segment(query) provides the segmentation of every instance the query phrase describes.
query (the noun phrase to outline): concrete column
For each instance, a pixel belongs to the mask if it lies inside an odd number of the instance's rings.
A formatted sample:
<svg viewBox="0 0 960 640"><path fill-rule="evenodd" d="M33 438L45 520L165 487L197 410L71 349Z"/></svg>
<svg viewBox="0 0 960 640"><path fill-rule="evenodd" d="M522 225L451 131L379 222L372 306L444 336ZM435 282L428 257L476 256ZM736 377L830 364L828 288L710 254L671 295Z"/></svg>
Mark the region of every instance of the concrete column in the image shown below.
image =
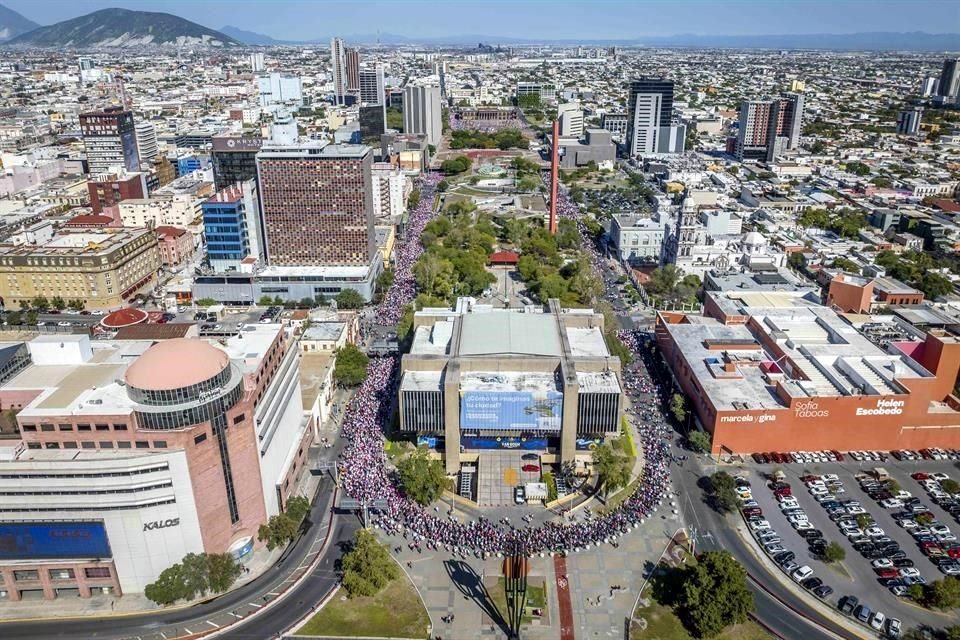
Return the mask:
<svg viewBox="0 0 960 640"><path fill-rule="evenodd" d="M575 460L576 448L579 389L575 372L570 368L562 365L561 370L563 381L563 416L561 426L561 438L560 459L562 463Z"/></svg>
<svg viewBox="0 0 960 640"><path fill-rule="evenodd" d="M459 403L460 371L459 364L452 360L447 363L443 379L443 391L444 403L445 469L448 474L453 474L459 472L460 458L460 441Z"/></svg>

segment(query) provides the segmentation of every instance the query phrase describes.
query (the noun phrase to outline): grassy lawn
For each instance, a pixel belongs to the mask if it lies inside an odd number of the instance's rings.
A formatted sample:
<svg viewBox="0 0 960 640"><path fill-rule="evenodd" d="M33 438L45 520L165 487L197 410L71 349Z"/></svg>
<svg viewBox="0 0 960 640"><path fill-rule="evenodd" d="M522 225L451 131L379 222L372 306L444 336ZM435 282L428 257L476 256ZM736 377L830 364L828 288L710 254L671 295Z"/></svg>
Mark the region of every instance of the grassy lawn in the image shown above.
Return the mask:
<svg viewBox="0 0 960 640"><path fill-rule="evenodd" d="M402 576L390 584L376 596L342 599L347 593L341 589L334 598L304 626L296 634L305 636L389 637L422 638L426 636L429 617L414 587L406 577Z"/></svg>
<svg viewBox="0 0 960 640"><path fill-rule="evenodd" d="M631 626L630 640L694 640L671 609L653 602L650 606L638 609L635 617L647 619L647 628L641 631L636 623ZM772 636L761 627L751 620L744 624L731 626L718 636L715 640L771 640Z"/></svg>
<svg viewBox="0 0 960 640"><path fill-rule="evenodd" d="M542 579L532 578L528 584L525 609L522 624L529 624L534 618L530 612L535 608L546 609L546 592L545 583ZM507 615L507 611L505 591L505 581L503 577L498 578L496 587L491 594L493 601L498 610L505 619Z"/></svg>

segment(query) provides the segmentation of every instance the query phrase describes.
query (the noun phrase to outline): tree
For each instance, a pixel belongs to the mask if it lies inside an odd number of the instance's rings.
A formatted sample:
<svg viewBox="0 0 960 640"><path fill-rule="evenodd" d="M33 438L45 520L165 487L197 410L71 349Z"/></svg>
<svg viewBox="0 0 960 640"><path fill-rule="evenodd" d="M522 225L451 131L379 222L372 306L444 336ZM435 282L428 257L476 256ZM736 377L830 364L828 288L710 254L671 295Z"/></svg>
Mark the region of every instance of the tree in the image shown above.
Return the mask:
<svg viewBox="0 0 960 640"><path fill-rule="evenodd" d="M358 309L363 307L366 301L360 293L352 289L343 289L335 297L338 309Z"/></svg>
<svg viewBox="0 0 960 640"><path fill-rule="evenodd" d="M620 489L626 487L629 482L632 469L630 459L614 450L610 443L603 443L592 452L594 470L597 474L598 484L598 489L605 498Z"/></svg>
<svg viewBox="0 0 960 640"><path fill-rule="evenodd" d="M23 320L19 311L12 311L7 314L6 319L6 324L13 326L17 326L22 324Z"/></svg>
<svg viewBox="0 0 960 640"><path fill-rule="evenodd" d="M243 571L243 567L229 554L223 553L221 554L207 554L208 568L208 579L210 591L214 593L221 593L229 589Z"/></svg>
<svg viewBox="0 0 960 640"><path fill-rule="evenodd" d="M736 484L734 478L728 473L724 471L719 471L710 476L707 483L712 505L717 511L724 512L731 512L736 509L738 501L735 489Z"/></svg>
<svg viewBox="0 0 960 640"><path fill-rule="evenodd" d="M632 363L633 359L633 355L629 348L620 340L615 331L611 330L605 333L608 349L613 356L618 357L623 365L628 365Z"/></svg>
<svg viewBox="0 0 960 640"><path fill-rule="evenodd" d="M26 315L24 323L31 326L36 326L38 322L38 312L34 310L30 310Z"/></svg>
<svg viewBox="0 0 960 640"><path fill-rule="evenodd" d="M686 398L680 393L675 393L671 398L670 405L670 409L673 416L678 423L685 423L687 418Z"/></svg>
<svg viewBox="0 0 960 640"><path fill-rule="evenodd" d="M80 311L84 309L85 305L84 301L79 299L71 299L68 303L68 307L73 310Z"/></svg>
<svg viewBox="0 0 960 640"><path fill-rule="evenodd" d="M951 281L943 275L933 272L925 272L922 276L917 284L918 288L923 291L926 298L933 300L946 295L953 293L954 289Z"/></svg>
<svg viewBox="0 0 960 640"><path fill-rule="evenodd" d="M925 586L926 600L929 606L941 609L951 609L960 607L960 579L952 576L946 576L944 579L937 580Z"/></svg>
<svg viewBox="0 0 960 640"><path fill-rule="evenodd" d="M201 307L208 307L217 305L219 303L214 299L209 297L205 297L200 299L196 301L196 304Z"/></svg>
<svg viewBox="0 0 960 640"><path fill-rule="evenodd" d="M843 547L835 541L832 541L825 547L822 555L825 562L832 563L842 561L845 559L845 551Z"/></svg>
<svg viewBox="0 0 960 640"><path fill-rule="evenodd" d="M676 606L678 614L684 624L696 637L705 638L716 636L728 626L745 622L754 607L753 596L747 584L745 569L727 551L708 551L700 555L697 562L685 568L682 583L682 589Z"/></svg>
<svg viewBox="0 0 960 640"><path fill-rule="evenodd" d="M865 176L870 174L871 170L869 166L861 162L856 161L854 162L847 163L845 168L847 172L851 173L858 176Z"/></svg>
<svg viewBox="0 0 960 640"><path fill-rule="evenodd" d="M359 386L366 378L369 359L367 355L362 352L353 344L347 344L337 351L333 377L339 384L349 387Z"/></svg>
<svg viewBox="0 0 960 640"><path fill-rule="evenodd" d="M453 175L462 173L466 171L470 168L472 161L469 157L461 155L444 161L441 165L441 171L448 175Z"/></svg>
<svg viewBox="0 0 960 640"><path fill-rule="evenodd" d="M841 256L834 259L831 264L831 267L843 270L843 271L858 274L860 273L860 267L855 262L845 257Z"/></svg>
<svg viewBox="0 0 960 640"><path fill-rule="evenodd" d="M934 519L930 514L926 513L921 513L917 515L916 514L915 519L918 524L923 527L929 526L934 520Z"/></svg>
<svg viewBox="0 0 960 640"><path fill-rule="evenodd" d="M179 600L191 600L199 596L203 596L210 592L215 594L223 592L230 588L242 572L242 566L229 554L189 553L181 561L164 570L156 581L146 586L144 593L150 600L162 605L172 604Z"/></svg>
<svg viewBox="0 0 960 640"><path fill-rule="evenodd" d="M442 462L438 459L432 459L427 449L423 447L418 449L398 462L397 469L401 486L406 495L421 505L427 505L438 499L442 494L448 483Z"/></svg>
<svg viewBox="0 0 960 640"><path fill-rule="evenodd" d="M50 308L49 302L47 298L43 296L37 296L31 300L30 306L34 310L41 312L43 312Z"/></svg>
<svg viewBox="0 0 960 640"><path fill-rule="evenodd" d="M875 522L872 517L868 514L857 514L856 521L859 528L864 529L870 527Z"/></svg>
<svg viewBox="0 0 960 640"><path fill-rule="evenodd" d="M440 193L446 192L449 188L449 183L446 179L442 179L437 185L436 190Z"/></svg>
<svg viewBox="0 0 960 640"><path fill-rule="evenodd" d="M273 297L265 295L259 299L258 304L261 306L271 306L273 303Z"/></svg>
<svg viewBox="0 0 960 640"><path fill-rule="evenodd" d="M388 268L383 270L377 278L375 288L374 302L378 303L382 300L386 293L393 284L395 277L394 271Z"/></svg>
<svg viewBox="0 0 960 640"><path fill-rule="evenodd" d="M351 549L343 557L341 563L343 573L342 584L350 597L375 595L393 580L400 576L399 568L390 556L386 546L379 543L373 533L366 529L358 529Z"/></svg>
<svg viewBox="0 0 960 640"><path fill-rule="evenodd" d="M946 492L952 494L960 493L960 483L952 479L947 479L941 481L941 488Z"/></svg>
<svg viewBox="0 0 960 640"><path fill-rule="evenodd" d="M278 295L273 298L273 305L276 306L283 306L285 302L283 298Z"/></svg>
<svg viewBox="0 0 960 640"><path fill-rule="evenodd" d="M290 542L297 536L298 526L285 512L271 517L267 523L261 524L258 530L258 541L265 542L269 551L284 546Z"/></svg>
<svg viewBox="0 0 960 640"><path fill-rule="evenodd" d="M711 441L710 437L707 433L700 431L694 431L688 435L687 439L691 447L697 452L704 453L711 450Z"/></svg>
<svg viewBox="0 0 960 640"><path fill-rule="evenodd" d="M172 604L183 597L184 592L182 575L182 567L179 563L171 566L163 570L156 581L145 586L144 594L147 598L156 603L162 605L168 605Z"/></svg>
<svg viewBox="0 0 960 640"><path fill-rule="evenodd" d="M288 499L284 509L285 513L299 525L304 519L311 509L311 503L305 496L293 496Z"/></svg>
<svg viewBox="0 0 960 640"><path fill-rule="evenodd" d="M297 304L298 308L305 309L309 309L314 307L315 302L314 298L310 297L306 297L302 299Z"/></svg>
<svg viewBox="0 0 960 640"><path fill-rule="evenodd" d="M414 189L410 194L408 198L407 205L408 209L415 209L419 205L421 198L421 194L419 190Z"/></svg>
<svg viewBox="0 0 960 640"><path fill-rule="evenodd" d="M53 308L59 311L63 311L67 306L66 302L61 296L56 296L51 299L51 304Z"/></svg>

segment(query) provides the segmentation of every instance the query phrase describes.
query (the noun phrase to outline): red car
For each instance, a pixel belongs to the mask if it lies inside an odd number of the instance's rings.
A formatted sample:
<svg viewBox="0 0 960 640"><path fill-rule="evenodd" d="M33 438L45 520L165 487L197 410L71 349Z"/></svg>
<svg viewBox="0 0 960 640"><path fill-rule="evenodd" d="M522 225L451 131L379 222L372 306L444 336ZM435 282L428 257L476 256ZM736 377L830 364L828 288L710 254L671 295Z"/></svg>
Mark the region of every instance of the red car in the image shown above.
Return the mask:
<svg viewBox="0 0 960 640"><path fill-rule="evenodd" d="M844 458L843 454L838 451L834 450L831 450L830 453L831 453L835 456L837 461L839 462L843 462Z"/></svg>
<svg viewBox="0 0 960 640"><path fill-rule="evenodd" d="M951 558L956 559L960 559L960 548L952 548L947 550L947 555Z"/></svg>
<svg viewBox="0 0 960 640"><path fill-rule="evenodd" d="M875 570L879 578L884 578L882 579L890 578L894 578L899 576L899 571L895 568L884 568L882 569L877 569Z"/></svg>
<svg viewBox="0 0 960 640"><path fill-rule="evenodd" d="M527 472L538 472L540 471L540 467L538 465L532 464L527 464L522 466L522 471Z"/></svg>
<svg viewBox="0 0 960 640"><path fill-rule="evenodd" d="M774 492L775 497L779 498L784 497L792 497L792 491L790 487L786 487L778 490Z"/></svg>
<svg viewBox="0 0 960 640"><path fill-rule="evenodd" d="M918 472L911 474L911 477L916 480L919 481L925 480L929 478L930 477L926 474L921 472Z"/></svg>

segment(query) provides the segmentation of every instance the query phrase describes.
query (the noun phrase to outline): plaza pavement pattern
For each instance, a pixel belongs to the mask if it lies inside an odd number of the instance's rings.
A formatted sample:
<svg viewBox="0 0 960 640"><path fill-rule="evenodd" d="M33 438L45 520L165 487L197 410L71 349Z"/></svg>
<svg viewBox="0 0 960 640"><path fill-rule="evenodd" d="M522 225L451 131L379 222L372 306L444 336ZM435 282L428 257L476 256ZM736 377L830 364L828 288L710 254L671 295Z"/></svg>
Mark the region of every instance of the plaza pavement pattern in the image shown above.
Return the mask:
<svg viewBox="0 0 960 640"><path fill-rule="evenodd" d="M526 640L585 640L593 638L623 638L626 619L630 616L645 575L658 559L666 543L680 525L665 504L653 518L619 539L617 548L607 544L571 553L565 558L535 557L530 560L530 576L542 576L547 587L547 624L526 624L521 631ZM485 593L484 586L495 585L502 571L500 558L479 559L454 557L446 551L410 551L403 536L383 536L382 530L379 534L418 589L433 624L432 637L447 640L506 639L507 635L497 623L497 617L506 618L506 612L497 612ZM565 586L569 600L569 611L561 608L558 593ZM452 623L443 621L452 614Z"/></svg>

